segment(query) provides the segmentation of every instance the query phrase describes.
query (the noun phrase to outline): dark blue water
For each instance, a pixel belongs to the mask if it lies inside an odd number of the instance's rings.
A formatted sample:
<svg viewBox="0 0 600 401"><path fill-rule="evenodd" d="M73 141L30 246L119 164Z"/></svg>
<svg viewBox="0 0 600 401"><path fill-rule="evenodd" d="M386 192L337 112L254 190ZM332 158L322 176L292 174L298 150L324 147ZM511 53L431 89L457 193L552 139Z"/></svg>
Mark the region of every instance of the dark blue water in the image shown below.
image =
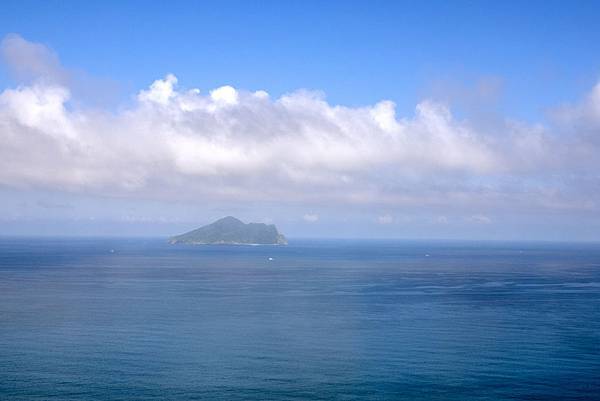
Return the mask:
<svg viewBox="0 0 600 401"><path fill-rule="evenodd" d="M300 400L355 399L404 400L600 400L600 246L575 244L316 241L292 241L288 247L172 246L161 240L103 239L5 239L0 239L0 400L243 400L247 399Z"/></svg>

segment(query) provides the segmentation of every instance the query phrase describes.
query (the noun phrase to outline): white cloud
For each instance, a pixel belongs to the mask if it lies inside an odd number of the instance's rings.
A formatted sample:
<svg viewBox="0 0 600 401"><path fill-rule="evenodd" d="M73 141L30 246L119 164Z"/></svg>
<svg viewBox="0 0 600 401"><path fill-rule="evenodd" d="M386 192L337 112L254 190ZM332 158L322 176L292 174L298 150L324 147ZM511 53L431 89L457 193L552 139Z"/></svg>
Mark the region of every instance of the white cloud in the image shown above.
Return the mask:
<svg viewBox="0 0 600 401"><path fill-rule="evenodd" d="M448 111L442 106L427 102L419 105L417 116L412 120L382 122L378 111L381 105L355 109L330 105L320 98L305 92L292 93L275 100L223 86L204 96L197 91L177 91L177 77L169 75L139 93L137 105L116 115L90 110L71 111L68 106L71 91L66 87L39 83L6 90L0 95L0 123L3 127L3 151L21 155L20 159L29 161L26 170L11 162L0 176L0 182L8 185L61 186L76 190L78 186L89 189L109 187L119 190L161 191L162 185L150 187L151 182L181 183L183 188L235 196L257 190L269 196L292 195L310 188L351 199L361 199L363 190L370 189L372 182L369 176L387 170L490 171L495 168L494 156L483 142L452 121ZM35 153L44 153L45 157L30 164ZM433 148L444 146L444 155L437 155Z"/></svg>
<svg viewBox="0 0 600 401"><path fill-rule="evenodd" d="M447 217L445 216L438 216L435 220L436 223L439 224L448 224L449 221Z"/></svg>
<svg viewBox="0 0 600 401"><path fill-rule="evenodd" d="M303 220L307 222L312 223L317 222L319 219L319 215L315 214L306 214L303 216Z"/></svg>
<svg viewBox="0 0 600 401"><path fill-rule="evenodd" d="M44 81L48 83L67 83L69 73L61 66L58 56L44 45L27 41L20 36L15 34L8 34L0 43L0 55L3 61L17 78L24 81L29 81L35 79Z"/></svg>
<svg viewBox="0 0 600 401"><path fill-rule="evenodd" d="M72 91L56 55L44 47L14 35L5 38L1 45L3 57L13 68L37 79L0 92L0 185L159 199L221 199L242 201L256 199L283 202L377 204L445 207L455 205L483 207L488 204L525 207L578 208L596 209L598 178L593 172L599 169L600 83L581 104L564 108L556 113L557 127L540 124L528 124L507 120L492 131L480 131L467 119L457 119L446 105L428 99L418 103L413 116L397 117L394 102L384 100L371 106L351 107L329 104L320 93L301 90L272 99L265 91L250 92L225 86L206 92L178 89L178 79L171 73L138 93L130 107L116 112L71 107Z"/></svg>
<svg viewBox="0 0 600 401"><path fill-rule="evenodd" d="M178 81L176 77L172 74L168 74L163 80L158 80L154 81L148 90L141 91L138 96L139 102L150 102L156 103L162 105L167 105L169 101L175 94L174 87Z"/></svg>
<svg viewBox="0 0 600 401"><path fill-rule="evenodd" d="M477 214L478 215L473 215L468 218L468 221L472 223L481 224L491 224L493 220L489 217L485 215Z"/></svg>
<svg viewBox="0 0 600 401"><path fill-rule="evenodd" d="M222 86L222 87L215 89L210 92L210 96L212 100L213 100L215 104L224 105L236 105L239 100L239 96L237 90L230 86ZM262 97L259 94L258 97Z"/></svg>
<svg viewBox="0 0 600 401"><path fill-rule="evenodd" d="M561 123L568 126L574 125L581 129L600 128L600 81L593 88L583 101L576 105L570 105L559 108L554 112L554 117Z"/></svg>
<svg viewBox="0 0 600 401"><path fill-rule="evenodd" d="M379 216L377 220L379 224L385 225L390 224L394 221L394 219L391 215L387 214L385 215Z"/></svg>

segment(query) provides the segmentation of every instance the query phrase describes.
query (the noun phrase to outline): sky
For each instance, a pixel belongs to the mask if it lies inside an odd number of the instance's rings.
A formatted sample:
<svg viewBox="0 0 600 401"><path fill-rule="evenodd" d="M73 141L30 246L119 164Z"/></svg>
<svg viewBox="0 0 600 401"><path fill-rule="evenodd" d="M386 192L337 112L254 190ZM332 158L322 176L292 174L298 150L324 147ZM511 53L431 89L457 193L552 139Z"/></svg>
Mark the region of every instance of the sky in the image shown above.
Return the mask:
<svg viewBox="0 0 600 401"><path fill-rule="evenodd" d="M0 24L0 235L90 235L169 236L232 214L246 221L274 223L289 237L423 238L588 241L600 241L600 5L594 1L334 2L288 1L196 2L131 2L3 1Z"/></svg>

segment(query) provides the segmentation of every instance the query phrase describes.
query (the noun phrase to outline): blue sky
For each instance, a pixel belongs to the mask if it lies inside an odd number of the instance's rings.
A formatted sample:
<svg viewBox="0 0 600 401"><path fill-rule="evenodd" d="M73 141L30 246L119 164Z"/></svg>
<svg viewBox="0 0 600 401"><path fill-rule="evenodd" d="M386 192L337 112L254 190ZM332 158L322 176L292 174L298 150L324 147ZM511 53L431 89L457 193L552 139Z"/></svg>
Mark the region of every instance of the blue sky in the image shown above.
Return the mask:
<svg viewBox="0 0 600 401"><path fill-rule="evenodd" d="M0 234L138 234L165 235L230 213L248 220L277 222L292 236L353 236L421 238L600 239L599 199L600 99L600 3L551 1L505 2L478 1L460 2L251 2L56 2L4 1L0 20L3 60L0 70L0 123L4 128L1 144L0 205L6 212Z"/></svg>
<svg viewBox="0 0 600 401"><path fill-rule="evenodd" d="M301 88L319 89L325 92L330 102L351 105L371 104L381 99L392 99L402 112L410 112L421 97L434 93L439 86L472 87L478 80L493 77L502 81L500 105L506 113L523 118L534 118L558 102L575 100L591 87L599 77L600 3L578 1L568 4L562 1L495 2L491 1L375 2L255 2L251 1L231 2L123 2L5 1L0 16L0 29L3 34L17 33L29 40L46 44L56 51L65 65L116 81L125 93L142 88L168 72L175 73L185 85L210 89L225 84L252 90L263 89L275 95ZM5 74L2 81L6 85L9 81Z"/></svg>

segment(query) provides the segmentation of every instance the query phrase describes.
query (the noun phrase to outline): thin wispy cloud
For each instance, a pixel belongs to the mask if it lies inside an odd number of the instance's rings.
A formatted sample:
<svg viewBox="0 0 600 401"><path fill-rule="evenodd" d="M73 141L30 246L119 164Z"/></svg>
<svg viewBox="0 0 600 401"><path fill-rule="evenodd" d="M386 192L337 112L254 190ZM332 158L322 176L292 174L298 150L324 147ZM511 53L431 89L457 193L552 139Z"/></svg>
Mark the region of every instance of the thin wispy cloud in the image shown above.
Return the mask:
<svg viewBox="0 0 600 401"><path fill-rule="evenodd" d="M0 45L0 55L4 63L11 73L20 81L25 82L40 81L46 83L63 84L67 84L69 80L69 73L61 64L58 55L50 49L42 44L30 42L16 34L10 34L4 37Z"/></svg>
<svg viewBox="0 0 600 401"><path fill-rule="evenodd" d="M388 214L377 217L377 220L379 224L383 224L385 225L390 224L394 222L394 218L390 215Z"/></svg>
<svg viewBox="0 0 600 401"><path fill-rule="evenodd" d="M304 214L303 219L304 221L310 223L314 223L318 221L319 219L319 215L313 213L313 214L308 213L310 214Z"/></svg>

